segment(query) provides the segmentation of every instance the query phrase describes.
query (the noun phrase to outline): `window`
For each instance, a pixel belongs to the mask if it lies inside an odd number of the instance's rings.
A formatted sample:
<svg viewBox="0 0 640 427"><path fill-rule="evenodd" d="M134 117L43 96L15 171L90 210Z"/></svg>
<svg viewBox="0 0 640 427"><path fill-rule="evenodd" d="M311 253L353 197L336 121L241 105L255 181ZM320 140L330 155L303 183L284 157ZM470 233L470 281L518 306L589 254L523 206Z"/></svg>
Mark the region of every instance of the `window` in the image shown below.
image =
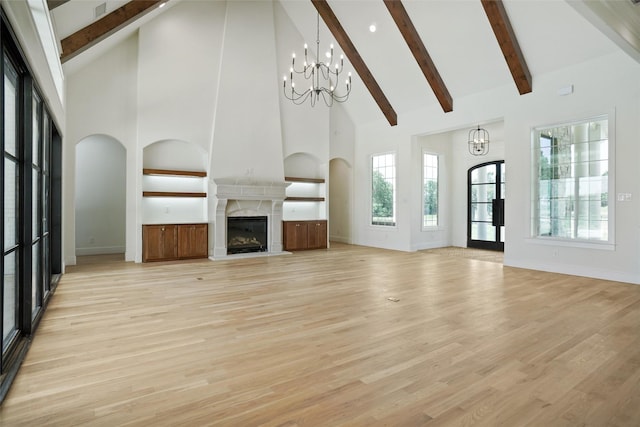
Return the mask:
<svg viewBox="0 0 640 427"><path fill-rule="evenodd" d="M372 155L372 183L371 206L371 225L395 226L395 153L386 153L388 154Z"/></svg>
<svg viewBox="0 0 640 427"><path fill-rule="evenodd" d="M438 226L438 199L439 195L438 190L438 173L439 159L437 155L431 154L424 152L423 157L423 211L422 215L423 219L423 228Z"/></svg>
<svg viewBox="0 0 640 427"><path fill-rule="evenodd" d="M609 160L608 119L606 115L589 120L534 130L533 145L534 174L533 209L533 236L598 242L608 242L610 237L609 228Z"/></svg>
<svg viewBox="0 0 640 427"><path fill-rule="evenodd" d="M8 373L16 370L22 361L31 336L37 327L53 289L61 271L61 140L44 99L35 82L6 22L4 13L0 13L0 73L4 77L0 89L0 152L4 153L0 165L2 180L0 219L0 239L3 243L3 257L0 263L0 328L2 332L0 350L0 404L14 376ZM51 263L52 256L57 257L55 266ZM51 275L54 267L57 276Z"/></svg>
<svg viewBox="0 0 640 427"><path fill-rule="evenodd" d="M4 116L2 122L4 130L2 137L4 149L4 199L3 210L4 222L3 285L2 353L5 353L18 334L19 324L19 290L20 278L19 274L20 258L20 197L21 193L20 158L21 147L19 130L20 106L20 77L18 71L5 51L3 53L4 85L3 89L4 105Z"/></svg>

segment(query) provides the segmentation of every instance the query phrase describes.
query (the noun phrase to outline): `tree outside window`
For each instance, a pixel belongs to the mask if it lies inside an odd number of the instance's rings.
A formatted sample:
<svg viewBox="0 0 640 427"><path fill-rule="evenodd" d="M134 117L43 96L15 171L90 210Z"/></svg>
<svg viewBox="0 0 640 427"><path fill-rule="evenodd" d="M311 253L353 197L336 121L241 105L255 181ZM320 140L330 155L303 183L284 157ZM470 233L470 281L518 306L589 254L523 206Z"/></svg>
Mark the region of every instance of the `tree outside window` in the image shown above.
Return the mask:
<svg viewBox="0 0 640 427"><path fill-rule="evenodd" d="M436 227L438 224L438 156L433 154L423 153L423 227Z"/></svg>
<svg viewBox="0 0 640 427"><path fill-rule="evenodd" d="M391 153L372 156L372 182L371 205L371 225L395 226L395 154Z"/></svg>

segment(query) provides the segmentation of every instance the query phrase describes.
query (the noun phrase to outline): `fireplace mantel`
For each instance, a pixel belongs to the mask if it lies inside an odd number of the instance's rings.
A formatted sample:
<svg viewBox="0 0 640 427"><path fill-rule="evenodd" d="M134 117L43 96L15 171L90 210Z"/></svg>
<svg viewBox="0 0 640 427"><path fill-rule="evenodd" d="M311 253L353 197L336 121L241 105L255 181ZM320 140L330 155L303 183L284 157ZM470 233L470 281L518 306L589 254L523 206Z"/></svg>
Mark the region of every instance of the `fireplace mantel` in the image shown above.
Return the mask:
<svg viewBox="0 0 640 427"><path fill-rule="evenodd" d="M264 181L248 178L219 178L213 180L213 193L217 199L244 200L271 200L284 201L286 194L286 187L291 184L283 181L276 182L272 181Z"/></svg>
<svg viewBox="0 0 640 427"><path fill-rule="evenodd" d="M268 255L284 254L282 242L282 236L283 202L286 196L286 187L291 184L284 181L272 181L244 177L240 178L216 178L210 181L210 199L212 211L216 213L212 229L213 247L213 260L234 257L236 255L227 255L227 216L267 216L268 222Z"/></svg>

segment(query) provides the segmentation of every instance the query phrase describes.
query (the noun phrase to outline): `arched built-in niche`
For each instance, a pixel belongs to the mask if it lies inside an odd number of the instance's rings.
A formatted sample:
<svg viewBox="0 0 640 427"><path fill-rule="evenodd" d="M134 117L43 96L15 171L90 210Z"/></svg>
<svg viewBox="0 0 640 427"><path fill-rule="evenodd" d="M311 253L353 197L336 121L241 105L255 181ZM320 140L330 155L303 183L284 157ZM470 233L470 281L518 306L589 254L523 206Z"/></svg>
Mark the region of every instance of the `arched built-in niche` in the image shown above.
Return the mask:
<svg viewBox="0 0 640 427"><path fill-rule="evenodd" d="M283 219L288 220L311 220L327 218L326 188L326 168L314 155L307 153L294 153L284 159L285 180L290 183L286 191L287 197L283 206Z"/></svg>
<svg viewBox="0 0 640 427"><path fill-rule="evenodd" d="M143 174L142 187L143 191L142 214L142 224L177 223L200 223L207 222L208 213L207 196L207 164L208 156L205 150L196 144L178 140L163 140L147 145L143 150Z"/></svg>
<svg viewBox="0 0 640 427"><path fill-rule="evenodd" d="M143 150L143 168L169 169L186 170L206 170L207 166L208 156L205 150L197 144L179 140L161 140L147 145Z"/></svg>
<svg viewBox="0 0 640 427"><path fill-rule="evenodd" d="M341 158L333 158L329 164L329 237L331 241L346 243L351 243L352 226L353 176L353 170L351 165L345 160Z"/></svg>
<svg viewBox="0 0 640 427"><path fill-rule="evenodd" d="M81 140L76 146L75 203L75 239L76 255L90 255L124 253L126 244L126 149L119 141L109 135L91 135Z"/></svg>

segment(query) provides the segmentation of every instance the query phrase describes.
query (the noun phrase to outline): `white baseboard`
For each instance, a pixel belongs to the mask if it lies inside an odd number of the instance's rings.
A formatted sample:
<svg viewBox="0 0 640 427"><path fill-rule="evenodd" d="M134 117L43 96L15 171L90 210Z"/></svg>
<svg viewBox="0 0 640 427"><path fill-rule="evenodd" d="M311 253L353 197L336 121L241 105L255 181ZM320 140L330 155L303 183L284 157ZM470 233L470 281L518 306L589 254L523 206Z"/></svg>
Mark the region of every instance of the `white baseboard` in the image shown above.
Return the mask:
<svg viewBox="0 0 640 427"><path fill-rule="evenodd" d="M636 284L640 284L640 276L624 272L588 266L579 266L564 264L541 263L526 261L512 260L505 256L504 262L504 266L543 271L569 275L586 277L605 280Z"/></svg>
<svg viewBox="0 0 640 427"><path fill-rule="evenodd" d="M111 247L100 247L76 248L76 256L95 255L110 254L125 253L125 246L113 246Z"/></svg>
<svg viewBox="0 0 640 427"><path fill-rule="evenodd" d="M342 236L329 236L330 243L331 242L335 242L347 244L351 244L352 243L350 238Z"/></svg>
<svg viewBox="0 0 640 427"><path fill-rule="evenodd" d="M452 245L445 242L439 241L435 241L433 242L428 242L416 244L411 246L411 251L415 251L440 248L451 246Z"/></svg>

